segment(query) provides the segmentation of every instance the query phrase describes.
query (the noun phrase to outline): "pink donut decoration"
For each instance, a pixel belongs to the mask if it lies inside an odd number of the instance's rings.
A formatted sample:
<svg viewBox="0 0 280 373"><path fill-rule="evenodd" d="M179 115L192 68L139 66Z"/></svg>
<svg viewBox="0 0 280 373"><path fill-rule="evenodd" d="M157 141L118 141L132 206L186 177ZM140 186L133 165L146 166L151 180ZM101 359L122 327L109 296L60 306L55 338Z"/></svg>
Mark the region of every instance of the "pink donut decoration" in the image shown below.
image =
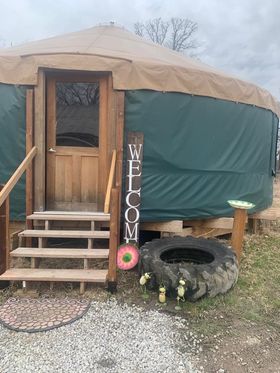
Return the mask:
<svg viewBox="0 0 280 373"><path fill-rule="evenodd" d="M119 269L123 270L127 270L131 269L137 265L139 258L139 253L137 247L132 244L127 244L121 245L118 250L117 257L117 265Z"/></svg>

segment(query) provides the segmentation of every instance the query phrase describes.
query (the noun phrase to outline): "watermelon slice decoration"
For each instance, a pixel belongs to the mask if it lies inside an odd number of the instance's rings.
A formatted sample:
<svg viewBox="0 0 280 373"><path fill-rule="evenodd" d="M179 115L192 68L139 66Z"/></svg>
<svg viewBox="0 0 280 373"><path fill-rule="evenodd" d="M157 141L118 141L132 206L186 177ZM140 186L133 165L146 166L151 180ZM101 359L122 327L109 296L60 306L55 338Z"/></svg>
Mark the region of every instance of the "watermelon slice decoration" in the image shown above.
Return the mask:
<svg viewBox="0 0 280 373"><path fill-rule="evenodd" d="M117 265L119 269L124 270L128 270L134 268L137 264L139 259L139 255L138 248L132 244L127 243L120 246L118 250L117 257Z"/></svg>

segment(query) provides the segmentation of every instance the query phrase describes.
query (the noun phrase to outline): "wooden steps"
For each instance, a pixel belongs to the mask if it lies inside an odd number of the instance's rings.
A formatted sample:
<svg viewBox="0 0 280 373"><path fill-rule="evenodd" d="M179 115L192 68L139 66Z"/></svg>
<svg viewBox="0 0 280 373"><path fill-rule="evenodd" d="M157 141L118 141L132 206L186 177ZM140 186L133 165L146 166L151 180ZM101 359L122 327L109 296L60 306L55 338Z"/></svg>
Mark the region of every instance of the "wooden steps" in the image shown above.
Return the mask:
<svg viewBox="0 0 280 373"><path fill-rule="evenodd" d="M62 258L77 259L81 258L88 259L107 259L109 256L109 249L95 248L96 249L68 248L35 248L19 247L11 252L10 255L13 257L22 257L45 258Z"/></svg>
<svg viewBox="0 0 280 373"><path fill-rule="evenodd" d="M102 221L107 223L111 228L111 215L98 212L75 212L53 211L46 211L44 212L35 212L27 217L28 220L39 221L43 222L42 226L38 229L27 229L19 233L19 237L20 247L10 252L10 256L15 259L20 258L31 258L31 268L12 268L8 269L0 276L0 280L7 281L22 281L24 287L26 281L48 281L52 283L57 282L80 282L80 293L85 292L85 283L110 283L110 264L108 269L88 269L94 267L94 262L90 263L91 260L102 259L109 259L109 264L111 259L108 247L110 236L110 230L101 230ZM83 260L83 269L76 269L73 262L73 269L64 269L64 263L60 261L56 263L63 268L39 268L40 264L40 258L46 258L44 265L48 265L47 258L72 260L79 259ZM52 238L69 239L86 239L87 243L86 247L49 247L48 240ZM88 222L88 227L83 230L80 226L79 222ZM107 245L101 245L99 240L105 240ZM55 223L60 221L59 228L55 228ZM26 247L29 246L37 242L37 247ZM22 262L14 261L16 266ZM24 238L27 244L21 243ZM51 267L57 267L51 262ZM98 246L96 246L96 238L98 241ZM71 228L69 228L69 222L71 222ZM35 238L38 240L31 240Z"/></svg>
<svg viewBox="0 0 280 373"><path fill-rule="evenodd" d="M20 268L14 268L8 269L5 273L1 275L1 280L8 281L39 281L62 282L84 282L101 283L105 283L107 278L108 270L90 269L44 269L38 268L34 269Z"/></svg>
<svg viewBox="0 0 280 373"><path fill-rule="evenodd" d="M24 230L23 232L19 233L19 237L26 237L53 238L79 238L94 239L98 238L103 239L109 239L110 237L110 232L108 231L93 231L65 230Z"/></svg>

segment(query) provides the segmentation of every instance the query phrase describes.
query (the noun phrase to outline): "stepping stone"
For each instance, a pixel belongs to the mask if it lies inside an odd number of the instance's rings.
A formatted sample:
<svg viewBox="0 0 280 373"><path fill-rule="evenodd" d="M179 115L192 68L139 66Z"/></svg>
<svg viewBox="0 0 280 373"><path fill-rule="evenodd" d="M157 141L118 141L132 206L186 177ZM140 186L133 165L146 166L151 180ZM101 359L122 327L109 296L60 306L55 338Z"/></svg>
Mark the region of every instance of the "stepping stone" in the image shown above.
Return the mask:
<svg viewBox="0 0 280 373"><path fill-rule="evenodd" d="M90 306L90 302L86 300L80 300L64 298L58 299L53 299L15 298L9 298L0 308L0 323L4 326L12 330L31 333L32 332L47 331L71 323L80 318L86 313Z"/></svg>

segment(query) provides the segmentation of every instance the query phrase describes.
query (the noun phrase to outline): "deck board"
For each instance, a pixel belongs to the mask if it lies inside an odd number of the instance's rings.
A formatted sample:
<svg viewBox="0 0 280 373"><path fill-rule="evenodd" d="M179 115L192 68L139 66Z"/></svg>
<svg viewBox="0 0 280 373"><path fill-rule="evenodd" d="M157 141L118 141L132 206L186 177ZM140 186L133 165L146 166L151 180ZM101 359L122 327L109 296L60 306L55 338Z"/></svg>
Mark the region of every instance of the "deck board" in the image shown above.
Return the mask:
<svg viewBox="0 0 280 373"><path fill-rule="evenodd" d="M39 220L60 221L110 221L110 214L98 213L76 213L71 212L67 213L68 212L58 213L60 212L37 213L35 212L27 217L27 219L32 220Z"/></svg>
<svg viewBox="0 0 280 373"><path fill-rule="evenodd" d="M28 257L51 258L66 258L73 259L77 258L95 259L108 258L109 254L109 249L99 248L90 249L80 248L35 248L21 247L11 251L10 255L13 257Z"/></svg>
<svg viewBox="0 0 280 373"><path fill-rule="evenodd" d="M73 282L79 282L83 281L86 282L105 283L106 281L108 270L101 270L93 269L95 270L75 269L36 269L16 268L12 268L14 269L9 269L0 276L0 280L7 281L36 281Z"/></svg>
<svg viewBox="0 0 280 373"><path fill-rule="evenodd" d="M110 235L110 231L89 231L81 230L83 231L75 230L26 230L18 234L21 237L32 237L53 238L98 238L109 239Z"/></svg>

